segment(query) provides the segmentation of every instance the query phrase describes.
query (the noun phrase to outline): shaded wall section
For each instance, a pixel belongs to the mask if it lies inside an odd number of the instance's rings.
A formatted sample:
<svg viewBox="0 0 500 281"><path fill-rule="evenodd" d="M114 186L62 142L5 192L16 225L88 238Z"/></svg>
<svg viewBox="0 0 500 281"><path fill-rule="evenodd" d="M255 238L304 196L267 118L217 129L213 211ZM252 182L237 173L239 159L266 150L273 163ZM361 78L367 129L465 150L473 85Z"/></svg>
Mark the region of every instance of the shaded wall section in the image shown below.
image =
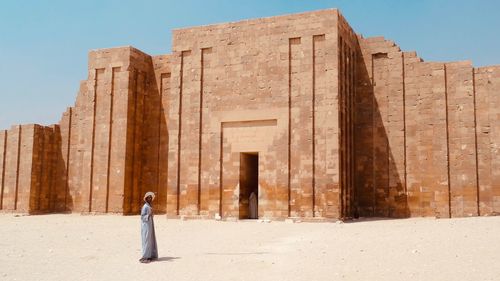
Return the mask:
<svg viewBox="0 0 500 281"><path fill-rule="evenodd" d="M356 114L354 106L355 102L356 89L355 85L357 68L356 57L359 56L359 47L356 35L343 16L339 14L338 34L338 106L339 146L338 156L339 160L339 166L340 200L339 205L341 217L346 218L357 216L356 206L355 179L355 159L354 155L355 125L354 119Z"/></svg>
<svg viewBox="0 0 500 281"><path fill-rule="evenodd" d="M404 84L403 56L399 49L393 42L387 41L380 37L366 38L359 37L360 55L357 59L358 68L356 78L355 121L355 146L356 178L357 210L361 216L406 216L408 212L406 193L404 128L405 124Z"/></svg>

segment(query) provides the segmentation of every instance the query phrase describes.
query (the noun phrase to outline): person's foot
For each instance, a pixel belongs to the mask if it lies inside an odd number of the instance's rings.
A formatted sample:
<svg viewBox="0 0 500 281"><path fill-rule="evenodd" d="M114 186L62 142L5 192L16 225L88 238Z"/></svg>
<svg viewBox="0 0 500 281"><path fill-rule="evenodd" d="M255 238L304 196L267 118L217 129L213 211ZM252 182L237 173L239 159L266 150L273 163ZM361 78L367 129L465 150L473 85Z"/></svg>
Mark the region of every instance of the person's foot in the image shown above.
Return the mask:
<svg viewBox="0 0 500 281"><path fill-rule="evenodd" d="M149 259L141 258L139 261L142 263L148 263L152 260Z"/></svg>

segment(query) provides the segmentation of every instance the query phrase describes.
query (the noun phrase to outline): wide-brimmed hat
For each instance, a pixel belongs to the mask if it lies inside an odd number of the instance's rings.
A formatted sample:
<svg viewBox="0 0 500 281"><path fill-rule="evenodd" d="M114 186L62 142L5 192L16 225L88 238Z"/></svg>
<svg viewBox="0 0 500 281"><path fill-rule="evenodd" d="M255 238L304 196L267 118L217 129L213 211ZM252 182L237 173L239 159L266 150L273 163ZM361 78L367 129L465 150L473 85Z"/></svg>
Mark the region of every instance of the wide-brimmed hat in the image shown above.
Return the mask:
<svg viewBox="0 0 500 281"><path fill-rule="evenodd" d="M153 201L155 197L155 196L154 192L147 192L144 196L143 198L145 202L147 200L145 199L149 196L153 197L152 198Z"/></svg>

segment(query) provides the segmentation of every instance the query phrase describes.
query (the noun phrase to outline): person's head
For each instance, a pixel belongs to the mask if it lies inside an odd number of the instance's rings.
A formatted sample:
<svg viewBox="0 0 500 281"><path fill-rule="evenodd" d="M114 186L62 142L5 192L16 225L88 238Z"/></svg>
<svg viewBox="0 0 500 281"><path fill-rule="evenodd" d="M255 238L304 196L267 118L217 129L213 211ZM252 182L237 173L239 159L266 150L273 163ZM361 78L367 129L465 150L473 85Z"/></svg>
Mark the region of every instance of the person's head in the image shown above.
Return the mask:
<svg viewBox="0 0 500 281"><path fill-rule="evenodd" d="M147 192L144 196L144 201L148 203L149 204L151 204L154 199L155 195L153 192Z"/></svg>

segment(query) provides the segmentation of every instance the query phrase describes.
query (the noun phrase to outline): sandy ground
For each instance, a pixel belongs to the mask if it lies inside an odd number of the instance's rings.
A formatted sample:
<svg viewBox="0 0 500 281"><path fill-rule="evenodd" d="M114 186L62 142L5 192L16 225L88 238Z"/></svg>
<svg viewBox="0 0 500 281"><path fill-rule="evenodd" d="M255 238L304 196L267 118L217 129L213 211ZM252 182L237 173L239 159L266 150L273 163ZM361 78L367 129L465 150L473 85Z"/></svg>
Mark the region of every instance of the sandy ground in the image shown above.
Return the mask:
<svg viewBox="0 0 500 281"><path fill-rule="evenodd" d="M10 214L0 214L0 280L218 280L394 280L500 280L500 217L449 219L362 220L350 223L298 223L245 221L235 222L167 220L164 216L156 216L155 220L160 260L149 264L140 264L140 225L138 216L91 216L69 215L17 216Z"/></svg>

